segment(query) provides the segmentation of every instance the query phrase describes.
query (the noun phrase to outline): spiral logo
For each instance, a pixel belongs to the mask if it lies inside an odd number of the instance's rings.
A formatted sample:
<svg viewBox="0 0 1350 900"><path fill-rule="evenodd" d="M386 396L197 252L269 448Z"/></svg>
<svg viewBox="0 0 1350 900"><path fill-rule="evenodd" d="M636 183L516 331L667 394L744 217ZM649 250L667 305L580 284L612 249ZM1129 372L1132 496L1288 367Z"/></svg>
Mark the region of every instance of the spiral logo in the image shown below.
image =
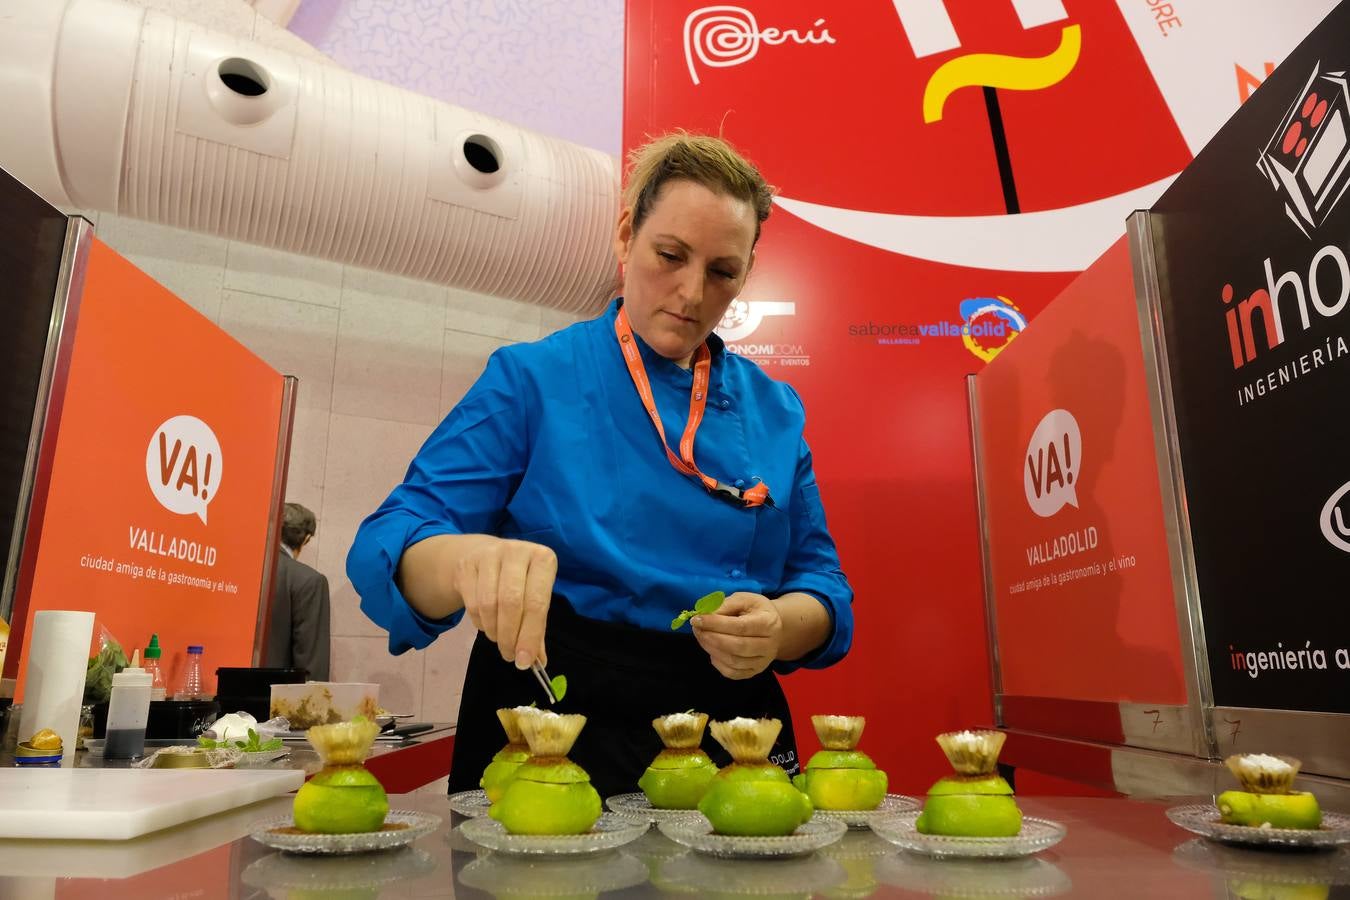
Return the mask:
<svg viewBox="0 0 1350 900"><path fill-rule="evenodd" d="M684 46L686 59L693 84L698 85L700 81L695 61L707 67L728 67L738 65L751 59L758 53L761 37L756 19L748 9L732 6L713 6L693 10L686 19L684 27Z"/></svg>
<svg viewBox="0 0 1350 900"><path fill-rule="evenodd" d="M724 341L733 342L745 339L756 331L767 316L790 316L795 314L795 301L744 301L737 299L730 305L716 330L718 334Z"/></svg>
<svg viewBox="0 0 1350 900"><path fill-rule="evenodd" d="M727 330L739 328L745 324L750 318L750 304L746 301L737 299L732 301L718 326L719 330Z"/></svg>

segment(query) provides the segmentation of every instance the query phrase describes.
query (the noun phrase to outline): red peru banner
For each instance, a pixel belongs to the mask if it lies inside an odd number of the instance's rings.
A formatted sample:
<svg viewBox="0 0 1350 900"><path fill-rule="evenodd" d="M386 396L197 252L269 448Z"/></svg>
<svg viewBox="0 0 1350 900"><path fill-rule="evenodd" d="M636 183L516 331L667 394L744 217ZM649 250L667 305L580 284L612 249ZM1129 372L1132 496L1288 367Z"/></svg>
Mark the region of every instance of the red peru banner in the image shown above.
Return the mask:
<svg viewBox="0 0 1350 900"><path fill-rule="evenodd" d="M856 593L856 642L848 659L825 672L796 674L787 680L804 755L816 749L808 718L811 713L863 714L869 718L864 744L902 790L921 790L947 766L931 737L944 730L992 722L979 549L964 379L1013 341L1057 293L1123 234L1126 215L1150 204L1248 94L1333 4L1208 4L1146 0L917 0L840 3L799 0L706 6L694 0L628 0L624 139L627 148L673 128L723 135L754 159L780 194L763 231L755 274L718 329L733 351L753 359L800 391L829 522Z"/></svg>

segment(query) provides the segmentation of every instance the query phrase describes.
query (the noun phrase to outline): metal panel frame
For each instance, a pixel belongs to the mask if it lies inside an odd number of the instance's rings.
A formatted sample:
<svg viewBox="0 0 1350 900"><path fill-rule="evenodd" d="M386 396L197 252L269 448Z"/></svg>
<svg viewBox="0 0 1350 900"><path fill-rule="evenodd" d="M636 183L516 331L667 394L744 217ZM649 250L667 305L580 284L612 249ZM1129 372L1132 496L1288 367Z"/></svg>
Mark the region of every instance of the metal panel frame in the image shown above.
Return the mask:
<svg viewBox="0 0 1350 900"><path fill-rule="evenodd" d="M273 595L273 586L286 491L299 379L295 376L284 376L274 464L274 477L269 507L271 511L265 544L252 661L254 667L262 666L267 640Z"/></svg>
<svg viewBox="0 0 1350 900"><path fill-rule="evenodd" d="M70 302L82 294L94 229L89 221L79 216L68 216L64 244L29 436L13 531L0 592L0 617L12 621L19 573L30 516L38 469L46 441L52 387L69 366L69 358L61 358L60 351L63 339L74 325L79 303Z"/></svg>
<svg viewBox="0 0 1350 900"><path fill-rule="evenodd" d="M978 521L980 530L980 547L984 588L987 637L993 706L995 723L1000 726L1004 726L1002 703L1003 693L996 624L996 607L992 568L992 559L983 472L982 447L980 436L980 419L977 376L969 373L966 377L971 436L973 471Z"/></svg>
<svg viewBox="0 0 1350 900"><path fill-rule="evenodd" d="M1186 488L1179 443L1158 280L1158 261L1152 238L1151 213L1137 210L1127 221L1134 285L1155 445L1178 628L1190 711L1200 727L1193 755L1214 758L1215 740L1210 713L1214 704L1189 518L1186 509Z"/></svg>

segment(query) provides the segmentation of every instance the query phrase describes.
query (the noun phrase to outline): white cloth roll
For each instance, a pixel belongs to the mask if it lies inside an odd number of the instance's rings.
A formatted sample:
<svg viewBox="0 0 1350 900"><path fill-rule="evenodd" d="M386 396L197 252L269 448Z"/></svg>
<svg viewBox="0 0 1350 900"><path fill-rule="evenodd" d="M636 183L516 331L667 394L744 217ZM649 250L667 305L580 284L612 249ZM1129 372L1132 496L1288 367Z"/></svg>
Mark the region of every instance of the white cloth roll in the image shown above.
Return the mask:
<svg viewBox="0 0 1350 900"><path fill-rule="evenodd" d="M26 679L18 739L25 742L38 730L49 727L61 737L63 749L62 768L73 765L87 667L95 619L94 612L58 610L36 611L29 644Z"/></svg>

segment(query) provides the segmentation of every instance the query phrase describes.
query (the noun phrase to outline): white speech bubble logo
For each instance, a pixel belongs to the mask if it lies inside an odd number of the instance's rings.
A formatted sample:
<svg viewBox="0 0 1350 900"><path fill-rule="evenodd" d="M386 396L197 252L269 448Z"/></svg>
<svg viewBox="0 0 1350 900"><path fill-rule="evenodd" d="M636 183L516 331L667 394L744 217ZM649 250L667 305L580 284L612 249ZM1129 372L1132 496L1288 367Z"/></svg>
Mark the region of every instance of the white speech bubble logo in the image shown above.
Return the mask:
<svg viewBox="0 0 1350 900"><path fill-rule="evenodd" d="M219 443L212 429L203 421L193 416L181 415L169 419L159 426L152 435L146 453L146 474L151 491L163 507L176 514L195 514L207 524L207 507L218 493L223 474L223 462Z"/></svg>
<svg viewBox="0 0 1350 900"><path fill-rule="evenodd" d="M1024 464L1024 489L1029 506L1038 516L1049 517L1055 514L1065 505L1078 506L1075 486L1078 481L1082 452L1080 428L1073 415L1066 409L1055 409L1046 414L1037 426L1030 439Z"/></svg>

